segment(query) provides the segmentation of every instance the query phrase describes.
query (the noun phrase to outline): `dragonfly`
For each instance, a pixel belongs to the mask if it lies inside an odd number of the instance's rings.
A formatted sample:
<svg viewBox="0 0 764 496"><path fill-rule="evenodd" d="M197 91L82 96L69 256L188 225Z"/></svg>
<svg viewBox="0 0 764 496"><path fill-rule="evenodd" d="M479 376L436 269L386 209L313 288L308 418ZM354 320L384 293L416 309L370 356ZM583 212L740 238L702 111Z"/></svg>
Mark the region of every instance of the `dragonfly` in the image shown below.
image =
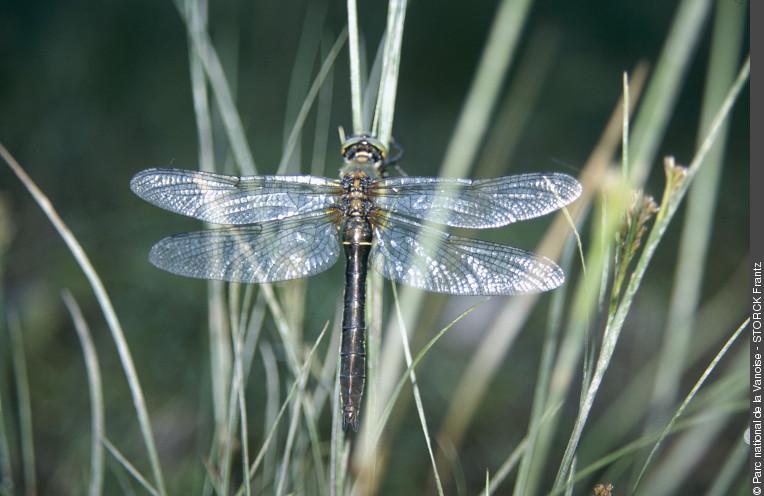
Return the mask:
<svg viewBox="0 0 764 496"><path fill-rule="evenodd" d="M369 266L391 281L432 292L456 295L509 295L553 290L564 282L564 273L553 261L518 248L454 235L447 230L451 227L476 229L495 228L548 214L574 201L583 190L576 179L564 173L528 173L480 180L401 176L392 178L382 173L389 161L386 147L372 136L354 136L341 144L342 165L338 179L304 175L273 175L241 176L168 168L147 169L136 174L129 183L133 192L148 202L163 209L224 227L174 235L161 240L150 249L149 262L165 271L187 277L245 283L269 283L313 276L332 267L344 252L345 272L339 378L343 429L357 431L366 376L366 280Z"/></svg>

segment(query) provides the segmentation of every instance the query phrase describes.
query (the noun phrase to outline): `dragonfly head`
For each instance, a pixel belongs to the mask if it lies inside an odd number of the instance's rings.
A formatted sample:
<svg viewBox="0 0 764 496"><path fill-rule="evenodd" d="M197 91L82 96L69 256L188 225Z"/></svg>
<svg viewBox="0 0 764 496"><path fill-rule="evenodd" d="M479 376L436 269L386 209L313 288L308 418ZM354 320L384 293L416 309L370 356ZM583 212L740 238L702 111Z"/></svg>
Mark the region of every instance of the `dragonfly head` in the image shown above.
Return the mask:
<svg viewBox="0 0 764 496"><path fill-rule="evenodd" d="M373 137L365 135L351 137L344 141L341 148L341 154L345 163L343 170L346 172L353 169L359 169L372 172L370 175L378 175L378 170L384 163L387 158L387 150L383 143Z"/></svg>

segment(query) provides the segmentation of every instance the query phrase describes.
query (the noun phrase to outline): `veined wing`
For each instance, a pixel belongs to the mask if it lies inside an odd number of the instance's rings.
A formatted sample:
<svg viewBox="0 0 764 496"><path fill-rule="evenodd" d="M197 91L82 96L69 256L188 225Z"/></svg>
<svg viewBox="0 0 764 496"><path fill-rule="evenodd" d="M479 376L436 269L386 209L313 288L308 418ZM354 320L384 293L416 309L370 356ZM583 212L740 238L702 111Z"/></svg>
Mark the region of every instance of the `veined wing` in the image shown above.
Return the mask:
<svg viewBox="0 0 764 496"><path fill-rule="evenodd" d="M581 185L574 177L560 173L530 173L482 180L455 179L420 177L396 177L377 180L371 191L375 204L382 209L414 218L425 219L444 225L469 228L488 228L497 227L547 214L564 206L575 200L581 194Z"/></svg>
<svg viewBox="0 0 764 496"><path fill-rule="evenodd" d="M453 236L397 215L377 212L374 218L374 244L370 255L372 266L385 277L397 282L434 292L461 295L506 295L547 291L560 286L564 281L564 275L561 269L550 260L516 248L499 244Z"/></svg>
<svg viewBox="0 0 764 496"><path fill-rule="evenodd" d="M152 247L149 258L154 265L169 272L188 277L250 283L274 282L310 276L328 269L337 261L340 251L335 213L326 212L319 214L309 214L285 220L278 220L250 226L230 227L181 234L165 238Z"/></svg>
<svg viewBox="0 0 764 496"><path fill-rule="evenodd" d="M131 181L131 189L143 199L164 209L211 223L240 225L258 223L326 209L335 203L337 195L341 193L338 181L312 176L246 176L242 177L180 169L147 169L136 174Z"/></svg>

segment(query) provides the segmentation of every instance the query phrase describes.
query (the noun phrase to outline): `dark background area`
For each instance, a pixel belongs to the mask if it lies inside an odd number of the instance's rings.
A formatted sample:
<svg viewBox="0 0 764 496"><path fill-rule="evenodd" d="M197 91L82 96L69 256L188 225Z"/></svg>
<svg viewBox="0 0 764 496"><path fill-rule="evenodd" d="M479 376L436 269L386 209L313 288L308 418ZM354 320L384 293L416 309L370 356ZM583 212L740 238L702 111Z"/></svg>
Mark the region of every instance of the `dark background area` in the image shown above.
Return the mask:
<svg viewBox="0 0 764 496"><path fill-rule="evenodd" d="M172 480L190 479L180 487L193 487L209 440L209 374L205 283L171 276L152 267L145 258L152 243L167 234L197 228L197 223L146 205L128 190L129 177L150 166L197 167L197 137L190 89L186 31L177 11L170 1L94 2L72 1L0 2L0 141L12 152L51 200L80 241L106 285L129 340L152 415L165 468ZM108 430L132 452L142 453L129 397L107 328L87 283L62 241L10 171L0 166L0 198L10 220L10 244L0 260L4 308L19 314L27 351L41 488L57 488L88 464L88 399L80 347L59 295L69 287L82 306L95 338L104 375ZM676 2L637 2L540 0L534 4L513 68L522 63L532 36L543 31L559 40L538 100L511 161L498 168L505 173L542 170L580 171L621 93L621 74L643 60L655 64L674 14ZM406 19L394 134L407 151L403 165L409 174L436 175L474 73L497 2L411 1ZM345 2L330 2L322 21L321 8L310 2L236 2L229 0L211 6L210 31L230 78L235 70L236 100L260 173L274 173L283 147L288 90L302 26L314 15L331 41L345 25ZM748 90L734 110L703 293L707 298L737 270L748 248ZM495 383L503 383L502 393L485 402L464 448L468 473L480 479L484 465L505 455L508 447L494 443L495 432L506 432L509 417L518 429L507 434L507 442L516 442L526 426L542 334L531 321ZM630 361L655 351L672 280L679 230L676 222L658 253L617 353L624 354L617 373L628 375ZM694 153L710 36L708 22L658 156L670 154L686 164ZM488 309L463 321L422 377L425 399L437 421L461 370L448 365L463 362L491 315ZM329 317L343 281L339 266L309 281L308 327L312 336ZM331 175L340 165L335 127L350 125L346 47L338 60L326 171ZM385 2L359 2L361 25L371 58L385 23ZM550 221L546 219L484 236L532 249ZM403 443L396 464L413 463L425 481L429 462ZM6 352L0 353L2 389L11 393L10 366ZM656 196L662 191L662 167L657 166L647 188ZM415 434L408 444L417 443L418 420L411 411L404 428ZM259 363L253 371L253 398L262 397ZM310 157L311 127L303 139L303 157ZM218 160L226 156L223 137L218 137ZM455 302L461 312L473 301Z"/></svg>

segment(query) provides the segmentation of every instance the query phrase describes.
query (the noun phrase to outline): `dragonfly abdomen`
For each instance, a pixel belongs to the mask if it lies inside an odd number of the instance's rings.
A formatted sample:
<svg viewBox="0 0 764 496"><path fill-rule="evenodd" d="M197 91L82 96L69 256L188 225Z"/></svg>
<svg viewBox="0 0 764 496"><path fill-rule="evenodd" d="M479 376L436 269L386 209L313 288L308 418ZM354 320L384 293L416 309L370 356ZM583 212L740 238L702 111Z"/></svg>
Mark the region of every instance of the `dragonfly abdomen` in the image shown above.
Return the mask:
<svg viewBox="0 0 764 496"><path fill-rule="evenodd" d="M346 278L342 326L340 372L340 386L343 415L343 430L352 428L355 432L358 427L360 409L366 377L366 358L365 289L368 257L371 248L372 232L368 221L361 217L351 217L345 221L342 231L342 241L346 257Z"/></svg>

